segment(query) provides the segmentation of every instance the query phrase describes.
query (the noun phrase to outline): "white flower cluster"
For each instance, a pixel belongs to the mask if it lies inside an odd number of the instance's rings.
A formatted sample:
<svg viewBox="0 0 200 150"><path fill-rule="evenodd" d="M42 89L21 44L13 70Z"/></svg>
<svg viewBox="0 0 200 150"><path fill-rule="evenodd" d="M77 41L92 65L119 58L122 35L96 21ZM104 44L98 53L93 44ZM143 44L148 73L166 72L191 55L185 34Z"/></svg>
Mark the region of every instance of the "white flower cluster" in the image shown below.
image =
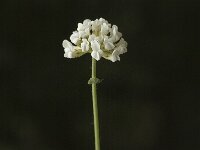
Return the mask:
<svg viewBox="0 0 200 150"><path fill-rule="evenodd" d="M82 55L87 53L91 53L91 55L94 59L98 60L102 57L111 61L114 62L120 59L119 55L124 53L127 52L127 43L122 37L122 33L118 32L118 26L109 24L105 19L101 18L93 21L87 19L82 23L78 23L78 27L76 32L75 30L70 37L71 42L67 41L69 40L64 40L63 43L64 50L65 52L64 57L69 58L74 58L82 56Z"/></svg>

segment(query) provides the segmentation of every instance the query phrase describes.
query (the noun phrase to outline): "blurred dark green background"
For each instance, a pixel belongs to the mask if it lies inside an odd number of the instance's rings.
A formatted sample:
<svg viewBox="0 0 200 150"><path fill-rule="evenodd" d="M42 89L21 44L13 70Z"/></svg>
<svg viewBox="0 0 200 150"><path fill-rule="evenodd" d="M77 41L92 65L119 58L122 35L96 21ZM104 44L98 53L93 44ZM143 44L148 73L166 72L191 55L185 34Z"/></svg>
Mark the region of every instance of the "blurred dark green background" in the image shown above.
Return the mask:
<svg viewBox="0 0 200 150"><path fill-rule="evenodd" d="M113 24L117 24L128 44L128 53L121 56L121 62L114 63L102 59L97 65L97 77L105 79L98 87L98 95L102 150L200 150L200 104L199 99L200 87L200 50L200 28L200 17L199 13L200 5L199 1L179 0L104 0L89 0L85 1L77 0L2 0L0 6L1 21L0 26L0 150L94 150L91 89L87 82L90 77L91 67L91 55L86 55L76 59L67 59L63 57L64 53L62 46L62 41L69 38L73 30L77 29L77 24L87 18L92 19L103 17Z"/></svg>

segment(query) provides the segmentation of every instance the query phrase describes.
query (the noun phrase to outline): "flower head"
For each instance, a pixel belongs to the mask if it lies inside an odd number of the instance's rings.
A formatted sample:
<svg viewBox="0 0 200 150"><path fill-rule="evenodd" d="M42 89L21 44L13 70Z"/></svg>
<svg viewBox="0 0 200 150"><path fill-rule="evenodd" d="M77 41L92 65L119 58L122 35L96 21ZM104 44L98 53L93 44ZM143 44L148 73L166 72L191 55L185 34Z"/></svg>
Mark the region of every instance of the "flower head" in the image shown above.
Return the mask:
<svg viewBox="0 0 200 150"><path fill-rule="evenodd" d="M105 19L101 18L93 21L92 21L88 19L84 20L83 23L78 23L78 27L76 32L75 30L70 37L71 42L64 40L63 43L64 50L65 52L64 57L69 58L74 58L82 56L83 54L90 53L93 58L100 61L101 57L102 57L109 60L113 62L118 61L116 60L120 61L120 57L119 56L124 53L127 52L127 43L122 37L122 33L118 32L118 26L109 24Z"/></svg>

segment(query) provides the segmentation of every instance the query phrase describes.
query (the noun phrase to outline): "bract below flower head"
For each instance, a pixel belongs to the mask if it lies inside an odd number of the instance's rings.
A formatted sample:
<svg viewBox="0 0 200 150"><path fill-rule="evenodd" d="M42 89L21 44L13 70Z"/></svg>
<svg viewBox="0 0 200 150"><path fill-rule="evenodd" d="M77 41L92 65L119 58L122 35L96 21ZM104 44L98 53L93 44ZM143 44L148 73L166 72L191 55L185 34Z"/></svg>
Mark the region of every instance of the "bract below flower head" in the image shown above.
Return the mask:
<svg viewBox="0 0 200 150"><path fill-rule="evenodd" d="M64 50L65 52L64 57L69 58L74 58L79 57L87 53L91 53L91 56L98 61L99 60L103 57L104 58L113 62L118 61L120 61L120 55L127 52L127 43L122 37L122 33L118 31L118 26L109 24L107 20L101 18L93 21L92 21L88 19L84 20L83 23L78 23L77 31L74 31L70 37L71 42L64 40L63 43Z"/></svg>

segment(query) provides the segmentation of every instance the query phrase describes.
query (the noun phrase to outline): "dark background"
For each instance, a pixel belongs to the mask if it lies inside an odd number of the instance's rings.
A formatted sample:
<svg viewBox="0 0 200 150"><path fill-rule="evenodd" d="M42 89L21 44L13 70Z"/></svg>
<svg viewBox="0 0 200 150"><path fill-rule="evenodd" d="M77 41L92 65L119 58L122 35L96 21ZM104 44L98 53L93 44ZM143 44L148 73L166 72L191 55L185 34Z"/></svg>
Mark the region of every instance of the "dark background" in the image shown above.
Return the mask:
<svg viewBox="0 0 200 150"><path fill-rule="evenodd" d="M64 53L62 41L68 38L77 27L77 23L87 18L94 20L101 17L118 26L128 44L128 53L121 56L121 61L115 63L102 59L97 64L97 77L105 79L98 87L98 95L100 122L101 144L102 150L196 150L200 149L200 101L199 97L200 65L199 39L200 16L198 12L200 5L199 1L181 0L131 0L127 1L123 0L89 0L85 1L77 0L5 0L0 2L0 14L1 18L0 31L0 150L94 150L91 88L87 83L91 73L91 55L85 55L77 59L67 59L63 57Z"/></svg>

